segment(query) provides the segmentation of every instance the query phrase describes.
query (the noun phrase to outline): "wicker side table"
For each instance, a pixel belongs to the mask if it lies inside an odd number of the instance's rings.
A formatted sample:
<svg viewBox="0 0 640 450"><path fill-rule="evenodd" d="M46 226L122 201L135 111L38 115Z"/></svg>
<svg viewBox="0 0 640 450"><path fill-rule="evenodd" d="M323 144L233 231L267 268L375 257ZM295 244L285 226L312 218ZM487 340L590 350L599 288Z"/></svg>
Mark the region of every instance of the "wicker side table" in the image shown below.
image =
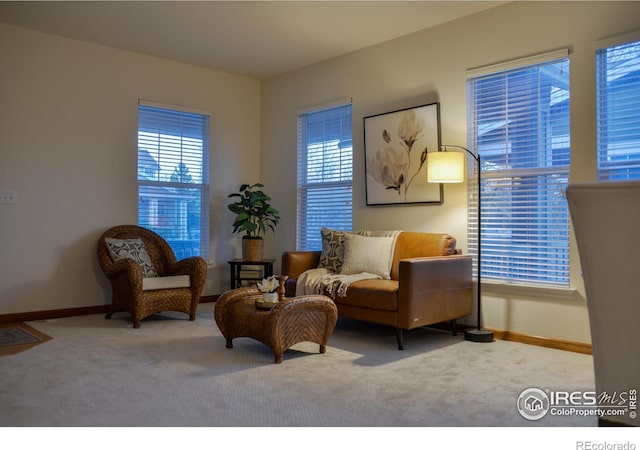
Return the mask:
<svg viewBox="0 0 640 450"><path fill-rule="evenodd" d="M271 348L275 356L275 363L282 363L284 352L294 344L305 341L313 342L320 345L320 353L325 353L327 343L337 321L337 309L331 298L321 295L311 295L285 298L280 301L270 310L260 310L255 305L255 300L262 295L256 287L247 287L227 291L218 298L215 305L215 320L226 341L226 348L233 348L232 339L239 337L247 337L255 339Z"/></svg>

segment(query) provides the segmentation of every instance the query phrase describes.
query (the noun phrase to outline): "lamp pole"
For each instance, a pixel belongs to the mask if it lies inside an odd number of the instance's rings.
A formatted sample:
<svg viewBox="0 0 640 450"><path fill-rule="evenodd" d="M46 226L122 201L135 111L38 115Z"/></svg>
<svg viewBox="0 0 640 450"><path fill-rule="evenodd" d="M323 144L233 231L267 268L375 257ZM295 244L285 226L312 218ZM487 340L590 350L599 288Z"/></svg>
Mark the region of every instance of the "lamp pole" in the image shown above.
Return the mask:
<svg viewBox="0 0 640 450"><path fill-rule="evenodd" d="M448 147L462 149L472 156L476 162L477 166L477 254L477 327L474 329L467 329L464 334L465 340L476 342L492 342L494 338L492 331L482 329L481 324L481 159L479 154L475 154L464 147L453 145L443 145L445 152Z"/></svg>

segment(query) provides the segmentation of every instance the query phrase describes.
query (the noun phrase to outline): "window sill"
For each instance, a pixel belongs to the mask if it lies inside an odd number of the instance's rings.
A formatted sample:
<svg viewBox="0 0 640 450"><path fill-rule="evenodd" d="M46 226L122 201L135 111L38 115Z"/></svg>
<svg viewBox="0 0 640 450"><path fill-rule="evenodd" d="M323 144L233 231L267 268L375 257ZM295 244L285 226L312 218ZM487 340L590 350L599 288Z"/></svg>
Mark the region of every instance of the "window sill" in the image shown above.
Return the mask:
<svg viewBox="0 0 640 450"><path fill-rule="evenodd" d="M488 282L482 281L482 292L501 295L532 297L548 299L567 300L573 300L575 297L576 289L572 288L566 288L550 287L530 285L515 284Z"/></svg>

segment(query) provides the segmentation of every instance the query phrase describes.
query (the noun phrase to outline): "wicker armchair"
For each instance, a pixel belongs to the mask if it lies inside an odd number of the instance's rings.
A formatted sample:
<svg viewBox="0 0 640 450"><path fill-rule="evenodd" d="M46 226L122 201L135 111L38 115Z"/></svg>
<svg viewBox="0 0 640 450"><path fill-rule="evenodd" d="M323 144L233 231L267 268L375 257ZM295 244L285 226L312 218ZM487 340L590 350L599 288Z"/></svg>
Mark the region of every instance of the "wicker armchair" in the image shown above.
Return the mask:
<svg viewBox="0 0 640 450"><path fill-rule="evenodd" d="M134 328L139 328L142 319L156 313L167 311L179 311L189 315L190 320L194 320L206 277L206 261L200 257L191 257L178 261L172 249L163 238L151 230L134 225L123 225L110 228L101 235L97 244L97 255L100 266L112 285L112 303L105 318L110 319L115 312L127 311L132 315ZM148 289L146 285L149 278L143 278L143 272L139 264L132 259L125 258L114 261L107 246L107 238L122 239L141 239L158 276L153 282L169 280L173 277L185 279L184 275L188 276L187 287L170 287L165 286L161 289Z"/></svg>

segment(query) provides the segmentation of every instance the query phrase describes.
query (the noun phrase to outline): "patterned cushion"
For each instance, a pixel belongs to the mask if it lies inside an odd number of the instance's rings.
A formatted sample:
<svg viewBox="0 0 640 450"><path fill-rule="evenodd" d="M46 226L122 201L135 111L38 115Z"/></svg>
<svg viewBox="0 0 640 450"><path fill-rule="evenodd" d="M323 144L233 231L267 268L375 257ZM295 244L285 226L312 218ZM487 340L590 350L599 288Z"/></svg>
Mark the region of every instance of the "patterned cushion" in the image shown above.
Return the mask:
<svg viewBox="0 0 640 450"><path fill-rule="evenodd" d="M341 270L344 258L344 235L348 232L332 230L326 227L321 228L322 246L322 250L319 263L317 268L325 268L335 273L339 273Z"/></svg>
<svg viewBox="0 0 640 450"><path fill-rule="evenodd" d="M107 248L112 259L115 261L126 258L132 259L139 264L142 270L143 277L155 277L159 275L155 269L142 239L122 239L106 238Z"/></svg>

